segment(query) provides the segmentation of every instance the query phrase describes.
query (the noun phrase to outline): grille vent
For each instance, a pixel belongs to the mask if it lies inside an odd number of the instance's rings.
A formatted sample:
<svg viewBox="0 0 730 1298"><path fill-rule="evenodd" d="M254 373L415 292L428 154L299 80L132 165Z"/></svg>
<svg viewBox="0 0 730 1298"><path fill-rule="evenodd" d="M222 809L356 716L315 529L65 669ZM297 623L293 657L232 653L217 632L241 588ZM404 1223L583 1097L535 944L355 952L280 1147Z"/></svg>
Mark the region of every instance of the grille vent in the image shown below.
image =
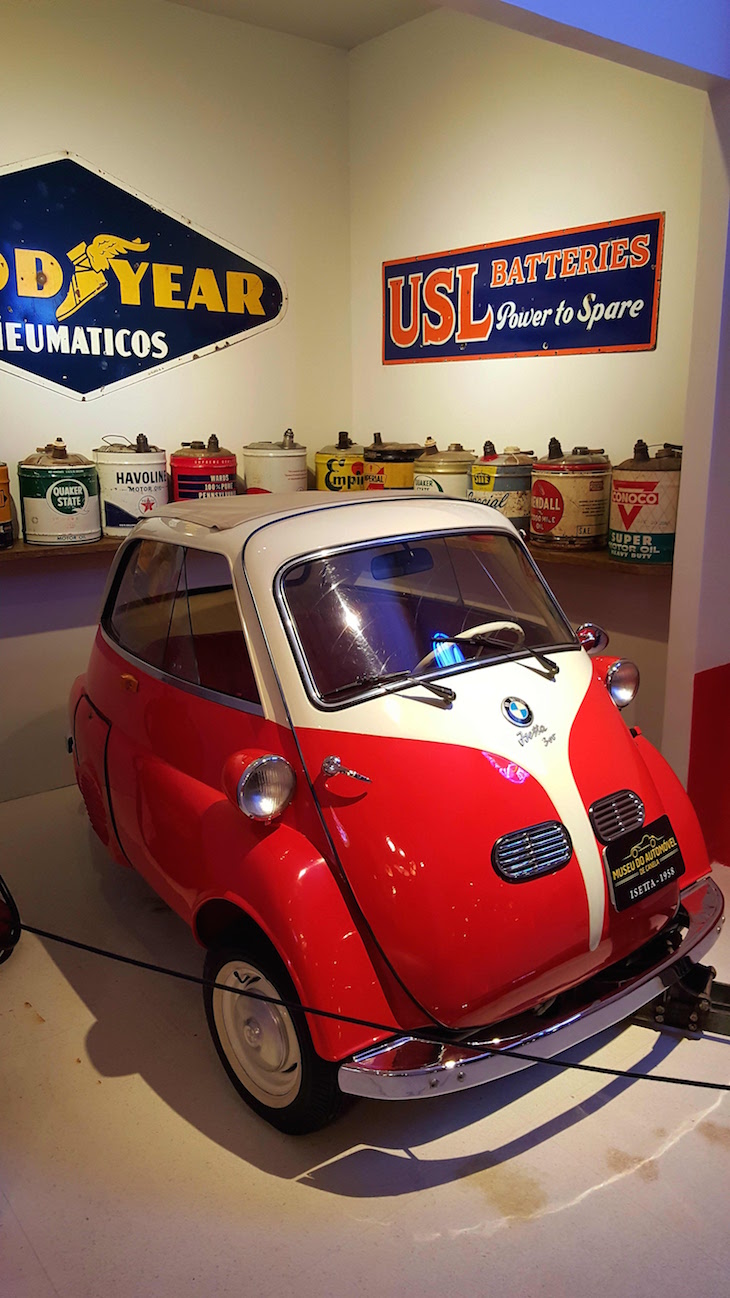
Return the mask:
<svg viewBox="0 0 730 1298"><path fill-rule="evenodd" d="M512 882L518 882L556 871L567 864L572 854L572 844L567 829L558 821L549 821L505 835L493 847L492 858L494 867L503 878Z"/></svg>
<svg viewBox="0 0 730 1298"><path fill-rule="evenodd" d="M589 810L590 819L597 838L604 843L608 843L628 832L644 826L645 809L642 801L634 792L624 789L594 803Z"/></svg>

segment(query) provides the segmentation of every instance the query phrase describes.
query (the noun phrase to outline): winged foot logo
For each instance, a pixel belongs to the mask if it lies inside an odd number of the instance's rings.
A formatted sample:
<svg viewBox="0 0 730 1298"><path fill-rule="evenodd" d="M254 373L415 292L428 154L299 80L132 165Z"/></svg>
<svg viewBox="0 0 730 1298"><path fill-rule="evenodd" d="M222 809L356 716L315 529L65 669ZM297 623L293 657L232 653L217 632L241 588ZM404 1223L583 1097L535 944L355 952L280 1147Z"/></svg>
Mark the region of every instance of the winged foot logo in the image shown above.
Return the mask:
<svg viewBox="0 0 730 1298"><path fill-rule="evenodd" d="M67 157L0 172L0 366L85 399L154 371L220 349L280 321L286 309L286 291L279 277L269 268L156 207L72 158Z"/></svg>

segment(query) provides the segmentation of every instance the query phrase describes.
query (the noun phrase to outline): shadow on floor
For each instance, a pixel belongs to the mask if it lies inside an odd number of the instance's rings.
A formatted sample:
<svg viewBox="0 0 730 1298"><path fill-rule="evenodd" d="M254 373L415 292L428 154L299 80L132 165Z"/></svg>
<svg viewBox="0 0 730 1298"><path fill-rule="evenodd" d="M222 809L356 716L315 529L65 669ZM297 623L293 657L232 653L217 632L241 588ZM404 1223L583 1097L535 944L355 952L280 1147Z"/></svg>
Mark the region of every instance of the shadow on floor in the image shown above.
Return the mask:
<svg viewBox="0 0 730 1298"><path fill-rule="evenodd" d="M139 1074L161 1100L212 1141L271 1175L300 1181L320 1191L360 1199L398 1196L452 1182L514 1159L582 1121L639 1082L613 1078L591 1096L507 1144L459 1157L418 1159L413 1149L476 1124L525 1097L537 1092L555 1070L543 1065L456 1095L402 1103L359 1101L333 1126L312 1136L293 1138L274 1131L249 1111L230 1085L218 1061L206 1025L200 987L120 964L43 939L46 951L95 1019L85 1042L90 1061L103 1078ZM60 869L23 870L17 860L7 874L26 923L120 953L200 976L203 956L187 929L135 872L115 866L85 823L85 813L80 801L70 829L72 859ZM648 1051L634 1066L647 1073L670 1054L676 1044L671 1038L647 1035ZM567 1057L579 1062L618 1034L620 1027L571 1050ZM32 938L24 938L14 959L28 958Z"/></svg>

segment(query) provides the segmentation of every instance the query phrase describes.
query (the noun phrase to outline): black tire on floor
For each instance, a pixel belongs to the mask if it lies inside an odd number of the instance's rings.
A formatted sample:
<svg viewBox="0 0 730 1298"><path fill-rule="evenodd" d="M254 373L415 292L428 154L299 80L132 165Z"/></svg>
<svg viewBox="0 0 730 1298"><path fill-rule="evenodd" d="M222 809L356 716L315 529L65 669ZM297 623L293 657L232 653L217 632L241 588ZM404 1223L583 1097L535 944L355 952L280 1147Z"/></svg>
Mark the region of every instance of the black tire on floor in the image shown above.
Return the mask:
<svg viewBox="0 0 730 1298"><path fill-rule="evenodd" d="M337 1065L321 1059L314 1050L305 1015L208 985L215 982L237 988L248 989L298 1006L300 1002L287 971L268 941L246 938L210 948L205 959L203 994L207 1021L218 1055L234 1087L249 1106L274 1127L289 1134L303 1134L320 1129L334 1120L345 1106L346 1100L337 1083Z"/></svg>

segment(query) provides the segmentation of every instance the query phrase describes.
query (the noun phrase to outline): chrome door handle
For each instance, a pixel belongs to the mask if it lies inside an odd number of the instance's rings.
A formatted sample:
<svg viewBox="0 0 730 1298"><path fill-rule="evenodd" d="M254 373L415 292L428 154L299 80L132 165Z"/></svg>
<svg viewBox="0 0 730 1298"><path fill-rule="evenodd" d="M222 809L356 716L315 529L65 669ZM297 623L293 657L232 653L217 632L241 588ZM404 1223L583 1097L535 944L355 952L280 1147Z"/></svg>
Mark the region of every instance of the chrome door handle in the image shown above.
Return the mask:
<svg viewBox="0 0 730 1298"><path fill-rule="evenodd" d="M362 782L371 782L370 778L354 770L344 766L339 756L332 755L325 758L322 763L321 772L326 777L337 775L344 775Z"/></svg>

